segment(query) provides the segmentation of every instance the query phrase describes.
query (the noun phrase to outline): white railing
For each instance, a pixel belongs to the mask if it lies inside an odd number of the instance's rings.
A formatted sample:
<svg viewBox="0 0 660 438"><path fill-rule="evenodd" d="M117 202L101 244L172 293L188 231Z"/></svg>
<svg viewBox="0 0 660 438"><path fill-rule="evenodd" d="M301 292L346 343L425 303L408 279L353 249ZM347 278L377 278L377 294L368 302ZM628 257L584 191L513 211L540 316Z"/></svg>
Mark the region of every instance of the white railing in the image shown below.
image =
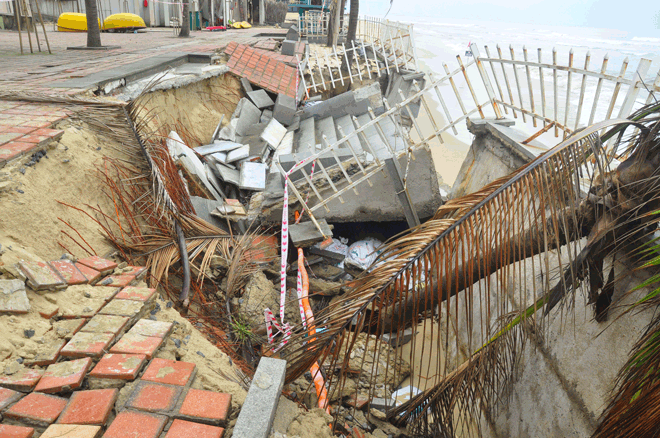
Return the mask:
<svg viewBox="0 0 660 438"><path fill-rule="evenodd" d="M356 33L356 37L366 43L373 44L393 54L398 59L405 60L406 64L406 68L413 70L419 70L417 63L416 51L414 41L413 25L405 23L365 16L359 19Z"/></svg>
<svg viewBox="0 0 660 438"><path fill-rule="evenodd" d="M604 58L598 70L589 70L590 55L576 68L572 50L565 64L560 63L557 52L552 52L552 63L544 62L542 50L537 50L537 60L530 60L526 49L522 49L522 59L517 59L513 49L505 58L500 47L496 47L496 56L485 46L483 57L476 44L471 44L472 57L464 60L457 55L457 67L452 70L444 63L444 76L437 78L430 75L431 83L422 90L415 84L417 91L407 98L401 95L398 103L393 107L383 98L385 112L377 117L370 111L370 121L362 126L353 118L355 131L346 135L340 130L341 138L330 145L324 137L321 148L303 162L296 164L289 172L288 185L311 219L318 226L314 213L320 208L328 210L328 203L335 199L343 202L342 196L352 189L357 195L357 187L384 168L383 154L376 154L364 130L375 129L393 158L412 153L434 139L444 143L443 135L451 131L458 135L457 127L470 117L487 118L519 117L537 131L526 142L554 128L556 136L566 136L580 127L611 118L625 118L642 105L657 101L660 96L660 71L649 77L650 60L642 58L632 74L628 73L629 61L625 59L616 74L608 73L608 57ZM388 121L395 122L403 115L410 119L417 139L404 132L400 136L408 143L403 150L390 143L381 126ZM445 119L444 127L437 123L430 108L429 99L436 100ZM428 125L417 124L412 105L421 107L430 121ZM365 151L375 158L368 163L350 144L358 140ZM314 160L321 169L312 176L304 169ZM349 159L340 162L338 149L352 151ZM320 157L333 157L334 164L322 166ZM588 83L595 86L595 92L588 97L585 91ZM303 192L311 194L307 200L302 196ZM283 176L288 173L279 166ZM397 129L402 130L401 124L396 123ZM311 84L318 88L321 84Z"/></svg>
<svg viewBox="0 0 660 438"><path fill-rule="evenodd" d="M330 20L330 12L312 11L306 11L303 15L298 17L298 24L299 34L301 38L328 36L328 28ZM340 21L344 24L339 28L339 36L345 36L347 29L347 17Z"/></svg>

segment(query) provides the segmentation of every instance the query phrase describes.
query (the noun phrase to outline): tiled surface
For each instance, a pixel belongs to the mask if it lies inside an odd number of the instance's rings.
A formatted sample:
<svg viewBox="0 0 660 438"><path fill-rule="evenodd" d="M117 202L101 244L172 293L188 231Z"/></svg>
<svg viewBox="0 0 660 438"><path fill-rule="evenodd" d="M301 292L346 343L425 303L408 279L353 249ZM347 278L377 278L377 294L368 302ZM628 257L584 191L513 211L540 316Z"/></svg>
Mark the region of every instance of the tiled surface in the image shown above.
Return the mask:
<svg viewBox="0 0 660 438"><path fill-rule="evenodd" d="M101 315L99 314L90 319L88 323L80 330L81 332L100 333L110 333L116 336L125 327L128 320L128 318L123 316L109 315Z"/></svg>
<svg viewBox="0 0 660 438"><path fill-rule="evenodd" d="M79 270L86 278L90 284L94 284L102 278L102 273L94 269L84 265L77 262L76 261L75 265Z"/></svg>
<svg viewBox="0 0 660 438"><path fill-rule="evenodd" d="M227 64L231 72L240 77L245 77L248 81L276 94L285 94L293 98L296 96L296 87L297 69L286 64L275 58L279 55L274 55L272 52L264 51L241 44L230 43L227 47L226 52L232 54Z"/></svg>
<svg viewBox="0 0 660 438"><path fill-rule="evenodd" d="M101 309L99 313L101 314L122 316L131 317L138 315L143 306L142 302L131 300L124 300L115 298L111 300L108 304Z"/></svg>
<svg viewBox="0 0 660 438"><path fill-rule="evenodd" d="M118 389L100 389L96 390L78 391L73 393L66 407L59 418L57 423L68 424L96 425L101 426L105 425L119 393Z"/></svg>
<svg viewBox="0 0 660 438"><path fill-rule="evenodd" d="M78 263L98 271L104 274L110 273L117 267L117 263L113 261L109 260L96 256L92 256L87 258L77 260L77 264Z"/></svg>
<svg viewBox="0 0 660 438"><path fill-rule="evenodd" d="M287 64L291 66L297 66L297 60L295 56L285 55L278 51L274 53L273 49L269 49L262 47L258 47L259 41L252 48L256 52L260 54L264 54L276 60ZM242 44L234 43L236 44L229 43L225 49L225 53L231 56L236 49L236 47ZM303 45L304 48L304 42Z"/></svg>
<svg viewBox="0 0 660 438"><path fill-rule="evenodd" d="M15 101L9 106L4 106L0 111L0 115L4 115L0 129L0 161L9 161L30 152L38 147L59 139L63 135L63 131L59 130L49 129L52 124L69 115L62 105L42 103L31 103Z"/></svg>
<svg viewBox="0 0 660 438"><path fill-rule="evenodd" d="M71 339L86 323L88 319L82 318L76 319L64 319L53 323L53 329L58 337L62 337L67 340Z"/></svg>
<svg viewBox="0 0 660 438"><path fill-rule="evenodd" d="M43 262L19 261L19 269L25 274L28 280L28 284L35 290L53 289L66 287L66 284L56 271L52 269L48 263Z"/></svg>
<svg viewBox="0 0 660 438"><path fill-rule="evenodd" d="M34 359L25 360L24 364L31 366L47 366L56 362L60 354L61 350L65 344L64 339L59 341L52 341L40 349L37 353Z"/></svg>
<svg viewBox="0 0 660 438"><path fill-rule="evenodd" d="M86 358L69 361L56 363L49 366L34 391L50 393L54 393L76 389L80 386L85 375L91 364L91 358Z"/></svg>
<svg viewBox="0 0 660 438"><path fill-rule="evenodd" d="M17 403L8 409L4 414L7 417L33 424L46 426L54 422L58 417L67 404L67 399L55 396L34 392L27 395Z"/></svg>
<svg viewBox="0 0 660 438"><path fill-rule="evenodd" d="M151 299L155 295L156 290L152 288L138 287L129 286L122 289L116 296L117 299L125 299L145 302Z"/></svg>
<svg viewBox="0 0 660 438"><path fill-rule="evenodd" d="M142 376L142 380L174 385L184 386L190 383L195 374L196 368L196 364L158 358L154 358L149 365Z"/></svg>
<svg viewBox="0 0 660 438"><path fill-rule="evenodd" d="M58 424L53 424L47 428L40 438L97 438L101 436L102 427L98 426L82 425Z"/></svg>
<svg viewBox="0 0 660 438"><path fill-rule="evenodd" d="M271 39L267 39L259 41L252 47L265 50L273 51L275 50L277 46L277 42L275 40Z"/></svg>
<svg viewBox="0 0 660 438"><path fill-rule="evenodd" d="M180 387L149 382L142 381L137 384L126 405L127 408L157 413L163 413L165 414L174 409L183 389Z"/></svg>
<svg viewBox="0 0 660 438"><path fill-rule="evenodd" d="M12 390L5 388L0 388L0 410L4 409L11 404L19 400L23 395L22 393Z"/></svg>
<svg viewBox="0 0 660 438"><path fill-rule="evenodd" d="M62 356L71 357L100 357L114 339L114 334L110 333L92 333L81 331L85 328L83 327L80 332L76 333L73 337L62 349L60 353Z"/></svg>
<svg viewBox="0 0 660 438"><path fill-rule="evenodd" d="M82 284L87 283L87 279L82 273L75 265L74 263L68 260L58 260L56 261L49 262L52 268L54 268L66 282L70 285Z"/></svg>
<svg viewBox="0 0 660 438"><path fill-rule="evenodd" d="M177 415L178 418L216 425L224 425L229 415L231 406L231 396L230 394L194 389L190 388L187 392L180 403Z"/></svg>
<svg viewBox="0 0 660 438"><path fill-rule="evenodd" d="M113 275L106 278L101 283L106 286L119 287L123 288L132 284L136 281L136 276L128 274L126 275Z"/></svg>
<svg viewBox="0 0 660 438"><path fill-rule="evenodd" d="M28 427L10 425L4 424L0 424L0 438L29 438L33 437L34 433L34 428Z"/></svg>
<svg viewBox="0 0 660 438"><path fill-rule="evenodd" d="M174 324L170 322L160 321L155 321L147 319L141 319L130 329L128 333L151 337L156 337L165 338L170 332Z"/></svg>
<svg viewBox="0 0 660 438"><path fill-rule="evenodd" d="M91 372L90 377L117 379L128 380L132 380L136 378L140 369L146 361L146 356L138 354L105 354Z"/></svg>
<svg viewBox="0 0 660 438"><path fill-rule="evenodd" d="M164 438L187 438L191 437L200 438L222 438L224 432L224 428L176 419L173 422Z"/></svg>
<svg viewBox="0 0 660 438"><path fill-rule="evenodd" d="M139 335L135 335L127 333L110 349L110 353L140 354L144 354L150 359L163 342L163 338L153 337L147 337Z"/></svg>
<svg viewBox="0 0 660 438"><path fill-rule="evenodd" d="M44 371L37 369L22 368L17 372L10 375L0 374L0 386L20 391L26 392L32 390L39 381L44 373Z"/></svg>
<svg viewBox="0 0 660 438"><path fill-rule="evenodd" d="M162 431L167 421L167 417L159 415L143 412L134 412L125 410L120 412L108 428L103 436L105 438L157 438Z"/></svg>

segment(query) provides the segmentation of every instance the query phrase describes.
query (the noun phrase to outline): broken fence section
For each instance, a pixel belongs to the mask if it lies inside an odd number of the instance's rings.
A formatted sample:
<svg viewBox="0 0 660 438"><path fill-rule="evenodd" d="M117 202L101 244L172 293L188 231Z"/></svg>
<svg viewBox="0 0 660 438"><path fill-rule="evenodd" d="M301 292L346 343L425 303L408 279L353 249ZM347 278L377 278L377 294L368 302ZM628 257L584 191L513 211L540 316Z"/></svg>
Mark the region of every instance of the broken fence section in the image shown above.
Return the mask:
<svg viewBox="0 0 660 438"><path fill-rule="evenodd" d="M562 130L564 138L581 126L602 120L627 117L636 109L657 99L660 92L660 73L656 72L649 80L650 59L641 59L633 74L627 73L629 60L625 59L615 75L608 68L608 57L604 58L598 70L589 70L590 54L586 55L582 68L576 66L572 49L565 65L560 64L558 53L553 50L551 63L544 62L543 52L537 49L537 59L532 61L525 47L522 51L522 59L517 58L514 50L510 47L508 58L504 56L500 47L496 46L497 57L492 56L490 47L484 46L484 57L476 44L471 44L472 57L465 63L459 54L457 58L458 67L452 70L444 63L444 74L440 79L431 74L431 83L422 90L414 80L415 91L406 98L402 93L391 95L389 100L383 99L385 111L377 116L371 110L368 123L361 123L353 116L353 132L347 133L338 128L341 138L330 144L325 137L320 148L287 171L277 162L281 175L291 175L286 180L291 191L315 224L314 212L322 207L328 210L328 203L335 199L344 202L342 195L352 190L358 196L358 186L379 171L384 170L387 160L405 155L414 160L414 151L436 138L443 144L443 134L450 130L458 135L457 125L465 122L470 116L503 118L509 114L540 128L533 138L554 127L556 137ZM389 47L394 47L391 25L380 20L363 19L361 34L365 38L392 40ZM445 119L443 127L437 123L431 111L429 99L436 100ZM403 116L409 118L416 134L415 138L404 131L399 122ZM424 109L430 123L426 125L419 124L415 119L420 108ZM585 91L588 81L596 81L595 93L587 99ZM316 161L320 169L312 176L304 169L312 161ZM384 127L392 122L398 131L398 136L386 135ZM566 88L562 94L560 84L563 75L566 79ZM358 141L364 152L359 154L353 146ZM305 89L318 88L319 84L313 83ZM396 144L399 137L405 144ZM404 190L406 175L402 175ZM403 32L404 27L398 26L399 32ZM340 75L334 83L343 80ZM306 200L304 193L312 194ZM577 105L573 104L577 95Z"/></svg>

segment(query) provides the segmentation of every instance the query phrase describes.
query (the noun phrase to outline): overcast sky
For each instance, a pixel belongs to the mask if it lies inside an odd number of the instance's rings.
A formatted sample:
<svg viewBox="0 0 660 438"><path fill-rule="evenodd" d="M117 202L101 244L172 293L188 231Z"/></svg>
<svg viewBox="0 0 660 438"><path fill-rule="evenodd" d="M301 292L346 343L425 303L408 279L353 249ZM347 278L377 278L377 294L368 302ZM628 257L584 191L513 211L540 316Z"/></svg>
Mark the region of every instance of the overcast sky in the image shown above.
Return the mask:
<svg viewBox="0 0 660 438"><path fill-rule="evenodd" d="M620 30L628 33L628 37L639 36L660 38L660 0L644 0L623 1L607 0L446 0L395 0L390 14L408 16L433 17L443 19L469 19L535 24L571 26L585 26ZM389 5L389 0L361 0L361 13L368 13L382 16Z"/></svg>

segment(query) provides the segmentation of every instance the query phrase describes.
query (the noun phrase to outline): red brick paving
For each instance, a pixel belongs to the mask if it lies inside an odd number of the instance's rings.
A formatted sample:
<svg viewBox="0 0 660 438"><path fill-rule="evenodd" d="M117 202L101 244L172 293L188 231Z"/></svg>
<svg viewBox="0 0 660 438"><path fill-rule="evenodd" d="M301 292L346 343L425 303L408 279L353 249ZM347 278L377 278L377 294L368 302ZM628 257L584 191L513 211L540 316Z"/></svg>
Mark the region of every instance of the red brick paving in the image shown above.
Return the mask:
<svg viewBox="0 0 660 438"><path fill-rule="evenodd" d="M77 264L78 263L101 272L103 274L107 274L113 271L117 267L117 263L113 261L109 260L96 256L92 256L87 258L77 260Z"/></svg>
<svg viewBox="0 0 660 438"><path fill-rule="evenodd" d="M110 276L105 280L103 282L104 285L114 287L119 287L123 288L132 284L136 281L136 275L125 275L114 275Z"/></svg>
<svg viewBox="0 0 660 438"><path fill-rule="evenodd" d="M161 321L154 321L147 319L141 319L130 329L128 333L134 334L138 334L143 336L165 338L170 332L173 327L173 323L169 322Z"/></svg>
<svg viewBox="0 0 660 438"><path fill-rule="evenodd" d="M170 427L170 428L164 438L187 438L191 437L200 438L221 438L224 432L224 428L209 425L191 422L178 419L175 419Z"/></svg>
<svg viewBox="0 0 660 438"><path fill-rule="evenodd" d="M116 296L117 299L125 299L145 302L150 300L154 295L157 289L150 288L129 286L122 289Z"/></svg>
<svg viewBox="0 0 660 438"><path fill-rule="evenodd" d="M97 314L79 331L83 332L96 333L109 333L115 335L119 334L128 321L127 317L112 315L103 315Z"/></svg>
<svg viewBox="0 0 660 438"><path fill-rule="evenodd" d="M154 438L158 437L164 428L168 417L160 415L138 412L125 411L120 412L108 428L102 438Z"/></svg>
<svg viewBox="0 0 660 438"><path fill-rule="evenodd" d="M294 98L296 97L296 85L298 74L297 69L286 64L280 60L271 52L255 49L246 45L232 42L227 46L226 53L230 53L231 56L227 64L231 72L240 77L245 77L248 81L276 94L284 94Z"/></svg>
<svg viewBox="0 0 660 438"><path fill-rule="evenodd" d="M75 360L57 363L50 365L37 385L35 391L50 393L55 393L65 391L69 391L80 387L85 375L91 364L91 358L84 358Z"/></svg>
<svg viewBox="0 0 660 438"><path fill-rule="evenodd" d="M125 300L114 298L104 307L100 310L100 314L112 315L125 316L130 318L139 314L143 306L142 302L131 300Z"/></svg>
<svg viewBox="0 0 660 438"><path fill-rule="evenodd" d="M179 409L177 415L186 419L192 419L200 422L214 424L224 424L228 417L231 406L231 396L230 394L194 389L190 388L187 392Z"/></svg>
<svg viewBox="0 0 660 438"><path fill-rule="evenodd" d="M29 360L25 360L25 365L34 366L47 366L55 363L60 355L60 352L67 341L61 340L51 342L45 347L40 350L34 358Z"/></svg>
<svg viewBox="0 0 660 438"><path fill-rule="evenodd" d="M28 427L0 424L0 438L31 438L34 434L34 428Z"/></svg>
<svg viewBox="0 0 660 438"><path fill-rule="evenodd" d="M19 371L13 374L9 375L0 374L0 386L14 390L26 392L32 390L38 383L45 371L37 369L21 368Z"/></svg>
<svg viewBox="0 0 660 438"><path fill-rule="evenodd" d="M114 333L96 333L84 332L84 326L80 332L76 333L73 337L62 349L60 353L62 356L71 357L100 357L114 339Z"/></svg>
<svg viewBox="0 0 660 438"><path fill-rule="evenodd" d="M86 278L90 284L94 284L100 280L103 274L96 270L76 262L75 265Z"/></svg>
<svg viewBox="0 0 660 438"><path fill-rule="evenodd" d="M22 393L5 388L0 388L0 410L4 409L11 404L19 400L23 395Z"/></svg>
<svg viewBox="0 0 660 438"><path fill-rule="evenodd" d="M139 410L157 413L166 413L174 409L181 394L182 389L181 387L141 381L135 388L134 391L126 405L127 407Z"/></svg>
<svg viewBox="0 0 660 438"><path fill-rule="evenodd" d="M83 284L88 282L87 278L83 274L71 261L67 260L57 260L49 263L60 275L69 285Z"/></svg>
<svg viewBox="0 0 660 438"><path fill-rule="evenodd" d="M77 391L73 393L66 407L57 421L58 423L67 424L96 425L101 426L105 425L112 410L119 393L118 389L99 389L97 390Z"/></svg>
<svg viewBox="0 0 660 438"><path fill-rule="evenodd" d="M130 380L134 380L137 376L138 372L146 361L146 356L139 354L105 354L102 358L90 373L90 377Z"/></svg>
<svg viewBox="0 0 660 438"><path fill-rule="evenodd" d="M62 288L66 287L66 284L56 271L46 262L21 261L18 264L20 270L24 273L27 278L27 282L30 287L35 290L39 290L55 288Z"/></svg>
<svg viewBox="0 0 660 438"><path fill-rule="evenodd" d="M29 394L7 410L3 415L9 418L20 420L39 425L46 426L54 422L67 404L67 399L55 396L34 392Z"/></svg>
<svg viewBox="0 0 660 438"><path fill-rule="evenodd" d="M101 434L102 429L100 426L82 425L60 424L53 424L48 427L40 437L41 438L98 438Z"/></svg>
<svg viewBox="0 0 660 438"><path fill-rule="evenodd" d="M111 353L138 354L144 354L150 359L163 342L163 338L153 337L147 337L139 335L135 335L126 333L110 350Z"/></svg>
<svg viewBox="0 0 660 438"><path fill-rule="evenodd" d="M194 376L196 365L193 363L182 362L158 358L154 358L149 365L142 376L142 380L174 385L184 386L188 384Z"/></svg>

